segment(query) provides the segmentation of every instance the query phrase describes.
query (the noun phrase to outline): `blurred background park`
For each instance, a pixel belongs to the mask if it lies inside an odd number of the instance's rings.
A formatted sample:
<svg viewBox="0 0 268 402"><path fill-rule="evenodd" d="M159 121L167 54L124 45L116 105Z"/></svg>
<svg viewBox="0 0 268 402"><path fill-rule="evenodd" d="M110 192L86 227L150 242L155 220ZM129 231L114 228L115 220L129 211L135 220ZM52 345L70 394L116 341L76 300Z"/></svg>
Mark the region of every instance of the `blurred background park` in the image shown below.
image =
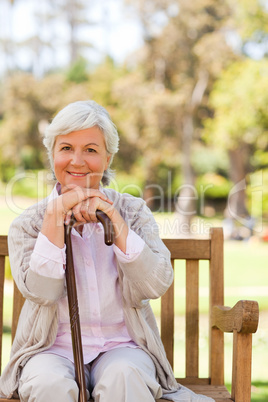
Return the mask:
<svg viewBox="0 0 268 402"><path fill-rule="evenodd" d="M223 226L225 237L225 305L232 305L239 299L255 299L260 304L260 325L253 342L253 401L268 401L268 109L268 0L101 0L57 0L0 0L0 234L6 234L11 221L28 206L48 195L54 183L42 142L42 133L57 111L69 103L78 100L93 99L107 108L120 133L120 151L112 163L117 175L110 185L119 190L144 198L154 214L162 237L201 235L207 235L211 226ZM10 332L10 302L7 295L5 315L6 340ZM231 354L231 339L227 337L226 356ZM208 310L201 300L201 308L205 321ZM183 297L177 311L179 322L183 308ZM232 378L229 368L226 373L227 382Z"/></svg>

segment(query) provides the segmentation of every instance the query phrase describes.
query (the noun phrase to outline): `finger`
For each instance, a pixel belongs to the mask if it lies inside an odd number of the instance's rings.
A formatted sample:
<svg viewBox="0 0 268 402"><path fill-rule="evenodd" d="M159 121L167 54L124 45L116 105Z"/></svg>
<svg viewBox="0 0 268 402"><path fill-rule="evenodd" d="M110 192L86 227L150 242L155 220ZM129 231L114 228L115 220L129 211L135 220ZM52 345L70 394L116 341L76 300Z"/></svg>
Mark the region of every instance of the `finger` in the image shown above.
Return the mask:
<svg viewBox="0 0 268 402"><path fill-rule="evenodd" d="M74 213L74 216L77 222L81 223L79 224L83 223L87 223L87 221L79 211L78 213Z"/></svg>
<svg viewBox="0 0 268 402"><path fill-rule="evenodd" d="M61 193L65 194L69 192L68 202L72 203L74 205L70 205L70 208L82 201L87 199L90 198L97 197L109 203L109 204L113 204L113 202L103 193L96 189L90 189L81 187L73 184L70 184L63 187Z"/></svg>
<svg viewBox="0 0 268 402"><path fill-rule="evenodd" d="M96 215L96 210L97 210L100 203L100 199L98 197L94 197L87 200L85 204L85 214L82 215L90 222L94 222L94 223L98 222Z"/></svg>
<svg viewBox="0 0 268 402"><path fill-rule="evenodd" d="M107 197L105 198L101 198L102 200L110 204L111 205L113 205L113 201L111 200Z"/></svg>
<svg viewBox="0 0 268 402"><path fill-rule="evenodd" d="M98 190L92 189L84 189L86 190L86 194L88 198L90 198L97 197L106 202L110 204L113 204L113 200L112 202L105 194Z"/></svg>
<svg viewBox="0 0 268 402"><path fill-rule="evenodd" d="M90 197L80 203L80 211L84 218L89 221L93 222L97 222L96 216L96 209L100 209L104 211L108 210L112 207L113 209L113 202L107 198L107 196L102 193L98 191L94 193L94 197L92 193L91 192Z"/></svg>
<svg viewBox="0 0 268 402"><path fill-rule="evenodd" d="M79 204L75 206L72 210L72 212L77 222L84 223L86 223L87 222L85 218L83 216L81 212L81 204Z"/></svg>
<svg viewBox="0 0 268 402"><path fill-rule="evenodd" d="M91 222L91 217L89 213L89 207L88 202L83 202L83 205L81 207L80 212L83 217L87 222Z"/></svg>
<svg viewBox="0 0 268 402"><path fill-rule="evenodd" d="M77 205L81 204L84 200L89 198L87 193L86 193L82 187L78 186L69 185L64 187L64 194L61 195L64 208L64 210L68 210L72 209ZM76 208L75 212L77 213L78 211Z"/></svg>
<svg viewBox="0 0 268 402"><path fill-rule="evenodd" d="M106 214L107 216L111 218L113 214L114 210L114 208L113 204L109 203L99 199L99 201L95 208L95 211L94 211L96 214L96 210L100 210Z"/></svg>
<svg viewBox="0 0 268 402"><path fill-rule="evenodd" d="M71 221L72 211L73 210L71 210L67 212L65 218L64 223L66 224L64 225L69 225L70 221Z"/></svg>

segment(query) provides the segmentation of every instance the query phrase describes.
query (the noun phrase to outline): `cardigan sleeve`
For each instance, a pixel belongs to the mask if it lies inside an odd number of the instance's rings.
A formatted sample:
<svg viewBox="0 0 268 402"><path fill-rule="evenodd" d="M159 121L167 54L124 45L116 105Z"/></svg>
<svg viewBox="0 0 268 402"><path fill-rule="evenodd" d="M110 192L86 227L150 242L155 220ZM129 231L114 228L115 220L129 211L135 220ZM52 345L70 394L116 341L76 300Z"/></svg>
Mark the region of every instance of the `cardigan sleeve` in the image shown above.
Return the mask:
<svg viewBox="0 0 268 402"><path fill-rule="evenodd" d="M37 240L38 234L41 230L42 220L45 209L45 203L44 201L31 207L14 220L11 225L8 235L8 242L10 262L12 274L17 286L24 298L41 305L50 305L56 303L58 299L62 297L65 291L65 278L50 278L39 274L30 268L30 261Z"/></svg>
<svg viewBox="0 0 268 402"><path fill-rule="evenodd" d="M66 245L62 248L58 247L49 241L47 237L40 232L39 233L35 245L34 249L31 256L30 263L30 269L39 274L46 277L55 278L59 279L64 278L65 274L66 258Z"/></svg>
<svg viewBox="0 0 268 402"><path fill-rule="evenodd" d="M142 199L135 198L130 196L125 196L125 202L121 200L121 211L122 215L131 229L145 241L144 247L140 254L134 261L126 262L118 261L119 271L119 275L121 278L123 299L126 304L135 307L140 307L150 299L155 299L160 297L167 291L173 280L173 270L170 259L170 253L160 238L159 234L159 230L153 215Z"/></svg>

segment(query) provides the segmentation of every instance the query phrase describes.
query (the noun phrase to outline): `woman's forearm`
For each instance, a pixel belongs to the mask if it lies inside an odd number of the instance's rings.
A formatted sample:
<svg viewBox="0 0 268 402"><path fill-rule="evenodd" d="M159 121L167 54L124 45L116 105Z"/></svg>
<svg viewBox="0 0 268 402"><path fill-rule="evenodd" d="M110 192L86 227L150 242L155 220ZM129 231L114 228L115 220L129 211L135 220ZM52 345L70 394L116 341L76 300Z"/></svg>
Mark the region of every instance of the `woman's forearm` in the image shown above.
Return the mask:
<svg viewBox="0 0 268 402"><path fill-rule="evenodd" d="M118 211L114 209L114 214L111 219L113 224L115 238L114 243L122 252L126 253L127 239L129 229L125 221Z"/></svg>
<svg viewBox="0 0 268 402"><path fill-rule="evenodd" d="M46 236L50 242L60 248L64 248L64 225L65 215L62 207L59 202L60 196L49 203L44 217L43 224L41 230L42 234Z"/></svg>

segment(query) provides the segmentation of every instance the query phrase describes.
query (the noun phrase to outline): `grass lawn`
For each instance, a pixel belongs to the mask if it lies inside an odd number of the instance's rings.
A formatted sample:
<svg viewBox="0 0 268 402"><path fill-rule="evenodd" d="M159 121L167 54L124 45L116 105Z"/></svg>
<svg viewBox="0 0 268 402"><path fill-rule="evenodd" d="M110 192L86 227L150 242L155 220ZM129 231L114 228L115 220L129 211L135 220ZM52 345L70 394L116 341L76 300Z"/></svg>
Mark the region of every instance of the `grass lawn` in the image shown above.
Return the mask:
<svg viewBox="0 0 268 402"><path fill-rule="evenodd" d="M8 231L10 224L13 220L14 219L28 207L34 204L36 200L23 197L14 197L11 199L7 199L3 196L0 196L0 215L1 219L0 230L0 235L4 235L8 233Z"/></svg>

